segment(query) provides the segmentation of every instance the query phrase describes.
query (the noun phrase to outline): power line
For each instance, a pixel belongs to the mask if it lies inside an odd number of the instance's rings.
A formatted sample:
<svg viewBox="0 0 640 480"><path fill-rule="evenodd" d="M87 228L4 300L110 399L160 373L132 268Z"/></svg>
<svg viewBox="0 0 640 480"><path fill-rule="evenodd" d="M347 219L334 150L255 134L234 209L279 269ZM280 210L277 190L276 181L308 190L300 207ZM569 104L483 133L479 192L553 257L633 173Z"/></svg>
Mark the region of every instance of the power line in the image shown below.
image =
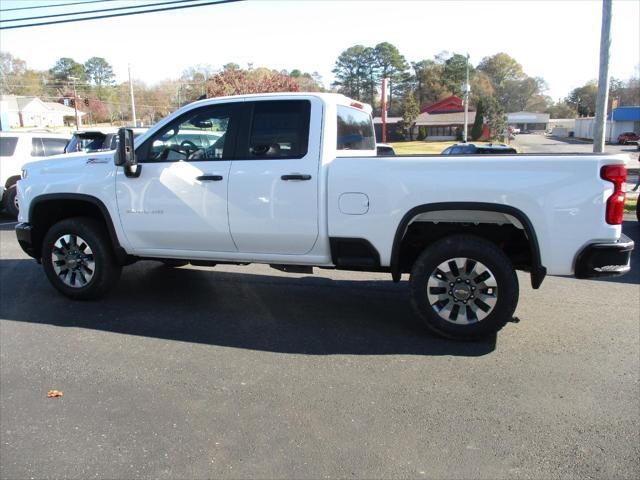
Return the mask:
<svg viewBox="0 0 640 480"><path fill-rule="evenodd" d="M102 3L114 1L120 1L118 0L88 0L90 1L76 2L59 4L49 5L44 5L25 7L20 7L5 9L0 9L0 12L16 11L23 10L29 10L45 8L49 8L69 6L87 4L98 3Z"/></svg>
<svg viewBox="0 0 640 480"><path fill-rule="evenodd" d="M168 11L189 8L238 2L244 0L219 0L217 1L211 1L203 3L183 5L152 9L141 11L119 13L99 16L60 20L30 24L16 25L6 26L0 27L0 30L32 27L50 25L75 22L111 18L148 13Z"/></svg>
<svg viewBox="0 0 640 480"><path fill-rule="evenodd" d="M117 7L75 12L68 12L64 13L40 16L17 18L0 20L0 22L13 22L31 20L38 20L50 18L81 15L122 10L138 9L157 6L180 3L185 3L197 1L198 0L175 0L166 2L138 5Z"/></svg>

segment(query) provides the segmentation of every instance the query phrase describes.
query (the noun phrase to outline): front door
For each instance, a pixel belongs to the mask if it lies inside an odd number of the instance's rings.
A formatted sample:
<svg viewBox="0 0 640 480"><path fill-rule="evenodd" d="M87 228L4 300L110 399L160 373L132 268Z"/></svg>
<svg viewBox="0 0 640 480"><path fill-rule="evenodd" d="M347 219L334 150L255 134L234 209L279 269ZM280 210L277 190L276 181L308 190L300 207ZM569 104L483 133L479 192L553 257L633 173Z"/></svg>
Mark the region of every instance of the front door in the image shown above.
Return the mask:
<svg viewBox="0 0 640 480"><path fill-rule="evenodd" d="M191 110L165 125L135 150L141 172L138 178L127 177L121 168L117 171L116 192L121 222L131 245L137 251L176 251L230 252L237 251L230 234L227 213L227 200L229 173L235 141L237 104L220 104Z"/></svg>
<svg viewBox="0 0 640 480"><path fill-rule="evenodd" d="M246 253L281 254L305 254L313 248L318 235L318 202L320 135L322 106L319 101L282 99L248 102L244 103L244 119L239 134L236 158L232 162L229 178L228 210L231 233L239 252Z"/></svg>

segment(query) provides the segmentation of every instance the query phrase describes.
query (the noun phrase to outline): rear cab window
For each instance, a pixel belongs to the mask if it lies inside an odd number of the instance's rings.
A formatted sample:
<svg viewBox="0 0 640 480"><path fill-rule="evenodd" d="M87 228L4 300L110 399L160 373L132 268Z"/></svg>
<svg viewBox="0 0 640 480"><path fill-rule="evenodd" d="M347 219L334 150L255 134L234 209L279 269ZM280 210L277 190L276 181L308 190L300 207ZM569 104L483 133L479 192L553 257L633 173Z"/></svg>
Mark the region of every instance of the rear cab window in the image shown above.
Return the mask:
<svg viewBox="0 0 640 480"><path fill-rule="evenodd" d="M337 150L371 150L375 151L376 147L375 134L372 120L370 114L357 108L337 105Z"/></svg>
<svg viewBox="0 0 640 480"><path fill-rule="evenodd" d="M0 137L0 157L11 157L15 152L16 147L18 142L18 137Z"/></svg>

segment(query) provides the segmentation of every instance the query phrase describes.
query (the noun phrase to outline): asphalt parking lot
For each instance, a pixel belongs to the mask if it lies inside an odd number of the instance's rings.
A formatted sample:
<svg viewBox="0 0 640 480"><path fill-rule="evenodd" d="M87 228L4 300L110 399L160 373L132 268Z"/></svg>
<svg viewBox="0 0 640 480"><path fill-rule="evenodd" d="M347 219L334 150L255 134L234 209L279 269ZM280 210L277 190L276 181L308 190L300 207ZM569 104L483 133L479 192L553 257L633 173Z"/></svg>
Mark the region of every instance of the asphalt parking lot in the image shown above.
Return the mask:
<svg viewBox="0 0 640 480"><path fill-rule="evenodd" d="M527 276L521 274L520 324L509 324L496 338L480 343L454 343L426 334L410 312L405 283L391 284L387 275L316 270L316 275L287 275L264 266L168 269L150 261L125 268L120 284L109 298L95 302L71 302L50 288L40 267L20 251L10 223L0 225L0 436L1 478L637 478L640 474L640 255L633 257L634 273L609 281L580 281L568 278L548 278L540 290L531 290ZM639 243L639 223L627 221L623 230ZM63 398L46 398L51 388L65 392Z"/></svg>

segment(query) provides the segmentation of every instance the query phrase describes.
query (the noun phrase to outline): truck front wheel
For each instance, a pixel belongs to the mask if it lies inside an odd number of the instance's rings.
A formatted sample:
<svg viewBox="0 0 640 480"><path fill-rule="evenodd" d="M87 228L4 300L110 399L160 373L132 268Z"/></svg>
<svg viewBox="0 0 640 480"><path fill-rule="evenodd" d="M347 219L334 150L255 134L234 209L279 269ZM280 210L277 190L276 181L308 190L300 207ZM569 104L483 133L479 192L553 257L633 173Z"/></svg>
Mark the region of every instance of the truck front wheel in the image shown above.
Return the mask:
<svg viewBox="0 0 640 480"><path fill-rule="evenodd" d="M427 247L415 262L411 274L410 282L411 302L416 312L430 330L444 337L461 340L470 340L479 339L499 331L512 317L518 303L518 279L510 260L504 253L492 243L478 237L466 235L454 235L443 239Z"/></svg>
<svg viewBox="0 0 640 480"><path fill-rule="evenodd" d="M49 280L56 289L68 297L81 300L102 298L116 283L121 273L121 266L116 263L109 237L104 227L94 219L85 217L77 217L63 220L53 225L45 236L42 249L42 263L46 274Z"/></svg>

